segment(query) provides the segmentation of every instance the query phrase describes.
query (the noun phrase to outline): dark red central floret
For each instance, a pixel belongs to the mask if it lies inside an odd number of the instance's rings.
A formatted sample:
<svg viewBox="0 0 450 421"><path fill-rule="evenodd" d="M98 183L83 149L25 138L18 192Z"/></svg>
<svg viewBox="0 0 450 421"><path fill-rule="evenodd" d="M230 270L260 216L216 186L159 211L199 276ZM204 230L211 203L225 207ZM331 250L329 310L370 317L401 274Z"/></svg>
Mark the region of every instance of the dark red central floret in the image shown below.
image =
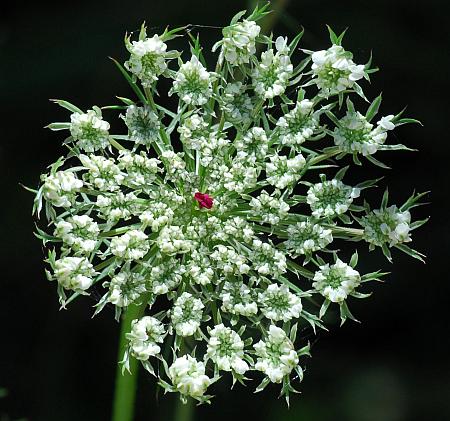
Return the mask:
<svg viewBox="0 0 450 421"><path fill-rule="evenodd" d="M194 199L199 203L199 207L202 208L211 209L213 205L213 198L207 194L198 192L196 192L194 196Z"/></svg>

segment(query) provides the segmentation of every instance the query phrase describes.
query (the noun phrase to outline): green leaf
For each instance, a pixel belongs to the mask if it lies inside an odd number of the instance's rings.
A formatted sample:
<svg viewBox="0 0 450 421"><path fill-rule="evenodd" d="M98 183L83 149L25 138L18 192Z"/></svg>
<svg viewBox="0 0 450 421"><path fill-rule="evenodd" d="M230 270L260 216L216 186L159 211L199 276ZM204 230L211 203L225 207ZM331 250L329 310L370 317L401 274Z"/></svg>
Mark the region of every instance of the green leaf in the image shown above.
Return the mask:
<svg viewBox="0 0 450 421"><path fill-rule="evenodd" d="M230 26L236 24L239 20L240 18L244 16L247 12L246 10L241 10L243 11L240 11L234 15L230 22ZM257 11L258 8L256 7L255 11ZM249 20L252 20L254 19L250 19L250 17L249 16ZM255 13L254 11L253 13Z"/></svg>
<svg viewBox="0 0 450 421"><path fill-rule="evenodd" d="M328 118L338 127L340 126L340 124L338 118L330 111L326 110L325 113Z"/></svg>
<svg viewBox="0 0 450 421"><path fill-rule="evenodd" d="M418 124L422 126L424 125L418 120L411 118L406 118L398 119L398 120L394 118L393 121L394 123L395 121L396 126L398 126L406 124Z"/></svg>
<svg viewBox="0 0 450 421"><path fill-rule="evenodd" d="M425 263L424 257L426 257L425 255L403 244L398 244L393 247L395 247L403 252L420 261L424 263Z"/></svg>
<svg viewBox="0 0 450 421"><path fill-rule="evenodd" d="M338 45L338 36L336 34L329 25L326 25L329 33L330 40L332 44Z"/></svg>
<svg viewBox="0 0 450 421"><path fill-rule="evenodd" d="M285 284L287 286L293 291L298 292L296 293L302 294L305 292L301 290L301 289L286 278L284 277L280 277L279 279L281 283Z"/></svg>
<svg viewBox="0 0 450 421"><path fill-rule="evenodd" d="M324 330L328 330L322 323L320 319L315 315L310 313L303 310L301 313L301 317L305 319L311 326L315 334L316 332L316 326L319 327Z"/></svg>
<svg viewBox="0 0 450 421"><path fill-rule="evenodd" d="M182 36L178 33L187 29L189 25L185 25L180 27L174 28L170 30L169 31L167 27L164 32L160 37L161 40L165 42L173 39L180 36Z"/></svg>
<svg viewBox="0 0 450 421"><path fill-rule="evenodd" d="M341 45L343 38L347 30L347 28L338 36L331 28L329 25L326 25L329 33L331 43L337 45Z"/></svg>
<svg viewBox="0 0 450 421"><path fill-rule="evenodd" d="M342 43L342 41L348 28L346 28L338 37L337 42L338 40L338 44L336 45L341 45Z"/></svg>
<svg viewBox="0 0 450 421"><path fill-rule="evenodd" d="M287 259L287 266L289 270L296 274L300 274L306 278L309 279L313 279L314 275L312 272L304 268L293 261L289 259Z"/></svg>
<svg viewBox="0 0 450 421"><path fill-rule="evenodd" d="M328 309L330 304L331 304L331 301L327 299L325 299L324 302L323 302L319 312L319 318L322 319Z"/></svg>
<svg viewBox="0 0 450 421"><path fill-rule="evenodd" d="M341 326L344 324L347 319L350 319L356 322L359 322L353 315L350 311L345 301L342 301L344 302L340 303L340 312L341 322Z"/></svg>
<svg viewBox="0 0 450 421"><path fill-rule="evenodd" d="M292 55L302 37L304 33L304 29L302 28L301 32L295 36L295 37L291 42L288 47L290 51L290 55Z"/></svg>
<svg viewBox="0 0 450 421"><path fill-rule="evenodd" d="M379 206L383 209L386 209L388 204L389 196L389 191L387 187L384 193L382 199L381 206Z"/></svg>
<svg viewBox="0 0 450 421"><path fill-rule="evenodd" d="M124 97L116 96L116 98L117 98L125 104L129 106L130 105L134 105L134 101L133 101L129 99Z"/></svg>
<svg viewBox="0 0 450 421"><path fill-rule="evenodd" d="M67 122L54 122L56 123L51 123L44 127L47 128L48 128L53 131L57 131L70 129L71 123Z"/></svg>
<svg viewBox="0 0 450 421"><path fill-rule="evenodd" d="M114 63L124 77L127 81L141 102L146 103L146 98L144 94L141 90L137 85L132 79L128 73L124 68L118 61L111 57L110 58Z"/></svg>
<svg viewBox="0 0 450 421"><path fill-rule="evenodd" d="M402 212L413 208L419 206L426 204L418 201L420 200L420 199L429 193L430 192L425 192L417 194L414 192L408 199L400 208Z"/></svg>
<svg viewBox="0 0 450 421"><path fill-rule="evenodd" d="M362 98L367 102L369 102L364 93L360 85L356 83L355 83L353 87L354 91Z"/></svg>
<svg viewBox="0 0 450 421"><path fill-rule="evenodd" d="M256 388L254 393L258 393L264 390L270 382L270 381L266 376Z"/></svg>
<svg viewBox="0 0 450 421"><path fill-rule="evenodd" d="M383 244L382 247L382 251L384 255L391 264L392 262L392 257L389 249L387 245L385 244Z"/></svg>
<svg viewBox="0 0 450 421"><path fill-rule="evenodd" d="M413 149L401 144L390 145L384 144L385 145L380 145L378 149L380 150L387 151L394 150L392 151L398 150L417 151L417 149Z"/></svg>
<svg viewBox="0 0 450 421"><path fill-rule="evenodd" d="M347 109L347 110L351 112L351 113L355 113L355 110L353 102L351 101L349 97L348 96L346 101Z"/></svg>
<svg viewBox="0 0 450 421"><path fill-rule="evenodd" d="M357 266L358 260L358 253L355 249L355 251L352 256L349 264L350 264L351 267L354 268Z"/></svg>
<svg viewBox="0 0 450 421"><path fill-rule="evenodd" d="M371 293L366 293L366 294L354 291L350 294L353 297L360 299L370 298L369 297L373 294Z"/></svg>
<svg viewBox="0 0 450 421"><path fill-rule="evenodd" d="M297 333L298 325L299 324L295 323L290 332L289 336L290 340L294 343L295 342Z"/></svg>
<svg viewBox="0 0 450 421"><path fill-rule="evenodd" d="M390 167L378 160L372 156L371 155L367 155L366 157L370 162L379 167L385 169L390 169Z"/></svg>
<svg viewBox="0 0 450 421"><path fill-rule="evenodd" d="M338 171L334 177L334 178L338 180L342 180L346 173L349 168L349 166L346 166L344 167Z"/></svg>
<svg viewBox="0 0 450 421"><path fill-rule="evenodd" d="M375 179L367 180L356 185L356 187L360 189L365 189L374 186L376 187L376 183L383 179L383 177L382 177Z"/></svg>
<svg viewBox="0 0 450 421"><path fill-rule="evenodd" d="M410 230L414 230L420 227L429 221L430 218L429 217L425 218L426 219L416 221L411 224L410 225Z"/></svg>
<svg viewBox="0 0 450 421"><path fill-rule="evenodd" d="M389 274L390 274L390 272L386 272L376 271L377 272L373 272L367 273L361 276L361 282L365 282L374 281L383 282L383 280L379 278L381 278Z"/></svg>
<svg viewBox="0 0 450 421"><path fill-rule="evenodd" d="M83 113L83 111L74 105L68 102L68 101L56 99L50 99L50 101L51 101L72 112L73 113Z"/></svg>
<svg viewBox="0 0 450 421"><path fill-rule="evenodd" d="M42 230L36 225L35 227L36 231L35 236L40 239L43 240L45 246L45 244L49 241L55 242L59 242L63 241L59 238L46 233L46 232Z"/></svg>
<svg viewBox="0 0 450 421"><path fill-rule="evenodd" d="M375 99L371 104L368 109L365 116L367 121L370 122L378 112L382 99L382 94L379 95L379 96L375 98Z"/></svg>
<svg viewBox="0 0 450 421"><path fill-rule="evenodd" d="M251 14L249 15L247 19L257 21L261 19L268 14L272 13L272 10L268 10L270 6L270 2L268 0L260 9L257 3L255 8Z"/></svg>

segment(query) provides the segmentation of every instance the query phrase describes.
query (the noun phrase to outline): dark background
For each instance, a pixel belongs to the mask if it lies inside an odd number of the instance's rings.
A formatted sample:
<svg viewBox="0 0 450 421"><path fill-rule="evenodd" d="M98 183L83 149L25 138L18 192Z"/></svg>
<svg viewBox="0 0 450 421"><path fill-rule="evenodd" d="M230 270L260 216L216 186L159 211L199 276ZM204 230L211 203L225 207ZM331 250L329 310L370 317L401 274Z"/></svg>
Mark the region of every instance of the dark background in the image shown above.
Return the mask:
<svg viewBox="0 0 450 421"><path fill-rule="evenodd" d="M408 115L421 120L425 126L402 126L391 138L421 151L384 153L383 160L393 166L381 185L389 185L394 202L402 203L413 190L432 190L432 205L414 212L415 217L433 216L429 224L414 233L414 246L428 255L426 265L394 251L394 266L387 263L380 252L360 254L360 272L381 268L392 272L385 284L375 284L372 298L350 304L362 324L349 323L322 336L313 348L299 397L294 395L290 412L282 400L276 400L277 387L258 395L239 386L229 393L228 385L216 386L214 405L196 410L195 420L239 419L322 421L395 421L450 420L450 372L448 338L449 269L448 158L450 150L448 137L449 19L442 9L445 1L330 1L292 0L285 11L289 17L280 20L274 32L291 35L296 22L306 27L301 47L311 49L327 48L328 42L325 23L339 31L350 26L343 45L354 53L356 63L365 62L373 48L374 64L382 68L365 91L371 99L383 90L382 114L388 115L408 104ZM1 241L0 316L1 324L0 387L9 390L9 397L0 400L0 413L10 414L12 420L23 416L32 421L98 421L109 420L115 370L118 325L108 311L91 320L93 299L79 299L66 311L59 311L55 287L45 280L40 242L33 237L32 195L20 188L19 182L35 187L46 166L64 153L59 135L42 128L50 122L67 120L68 113L46 100L53 97L67 99L82 108L115 103L114 95L131 96L128 86L106 56L112 56L123 62L128 57L122 41L125 31L136 30L145 19L149 26L181 25L188 23L224 26L237 11L246 7L246 1L161 0L121 2L60 2L57 7L45 2L2 4L0 31L0 100ZM149 376L141 376L136 421L171 419L174 397L170 395L155 402L155 384ZM201 29L202 40L209 46L219 34L217 29ZM368 163L358 174L363 179L382 173ZM383 192L373 192L376 206Z"/></svg>

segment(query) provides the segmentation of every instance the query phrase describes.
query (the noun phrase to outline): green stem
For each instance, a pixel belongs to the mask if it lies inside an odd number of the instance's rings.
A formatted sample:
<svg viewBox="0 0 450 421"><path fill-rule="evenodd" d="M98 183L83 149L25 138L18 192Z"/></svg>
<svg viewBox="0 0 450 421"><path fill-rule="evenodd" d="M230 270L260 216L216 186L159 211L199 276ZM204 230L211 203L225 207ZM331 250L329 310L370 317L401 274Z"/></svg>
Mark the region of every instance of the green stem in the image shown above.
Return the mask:
<svg viewBox="0 0 450 421"><path fill-rule="evenodd" d="M137 360L131 357L130 360L130 370L131 374L125 371L122 375L122 366L118 364L116 372L116 378L114 399L112 421L132 421L134 416L134 407L137 384L138 370L138 364ZM121 361L127 346L126 333L131 332L131 321L142 316L146 303L144 299L144 304L138 305L130 305L122 317L119 342L118 361Z"/></svg>
<svg viewBox="0 0 450 421"><path fill-rule="evenodd" d="M175 412L173 420L176 421L190 421L193 419L194 409L195 408L194 401L192 398L188 398L186 403L184 404L179 398L177 405L175 409Z"/></svg>
<svg viewBox="0 0 450 421"><path fill-rule="evenodd" d="M195 407L194 403L194 399L190 398L191 397L186 397L186 404L180 399L179 395L176 395L177 399L177 403L175 407L174 416L173 421L192 421ZM185 343L189 341L189 338L182 338L179 351L179 356L186 355L184 354L189 354L189 346Z"/></svg>

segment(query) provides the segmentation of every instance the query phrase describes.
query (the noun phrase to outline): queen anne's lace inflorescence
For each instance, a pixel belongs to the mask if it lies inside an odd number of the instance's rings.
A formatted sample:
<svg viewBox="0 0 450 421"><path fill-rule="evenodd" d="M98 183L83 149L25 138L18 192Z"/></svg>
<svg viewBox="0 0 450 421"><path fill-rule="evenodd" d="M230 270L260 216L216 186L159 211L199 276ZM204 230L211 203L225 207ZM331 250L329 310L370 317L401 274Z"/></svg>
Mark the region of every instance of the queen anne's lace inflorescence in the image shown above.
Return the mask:
<svg viewBox="0 0 450 421"><path fill-rule="evenodd" d="M223 32L223 38L213 48L219 52L215 71L208 70L198 39L193 38L189 56L167 49L167 43L185 29L179 28L148 37L144 26L137 40L125 39L130 56L123 67L115 62L137 96L136 100L119 97L121 104L83 111L63 100L57 103L72 112L69 123L50 123L51 130L66 130L68 154L53 164L36 192L35 213L45 212L50 228L36 232L48 249L48 278L57 283L61 305L66 306L80 295L101 296L95 312L114 307L117 320L129 305L140 306L142 317L133 321L127 337L129 344L122 363L126 370L132 357L140 361L166 391L179 392L184 401L188 395L202 402L209 400L208 388L227 373L243 384L253 377L262 379L257 391L272 383L279 383L286 398L294 389L290 382L302 380L302 357L310 351L304 332L325 328L327 308L339 308L342 322L353 317L346 302L370 295L361 291L367 281L380 280L381 271L361 275L356 268L358 253L346 262L345 254L335 252L344 240L367 242L370 248L380 247L389 260L393 247L421 260L421 254L408 247L412 232L426 221L411 222L410 209L418 205L422 195L413 195L402 206L388 205L387 190L379 209L373 210L359 198L366 188L374 187L377 180L367 180L353 186L344 180L348 166L336 171L336 159L348 158L357 165L363 160L384 167L373 155L380 151L408 148L387 143L388 133L399 125L416 121L391 114L372 123L382 100L376 97L365 113L357 111L349 97L365 99L361 85L373 70L369 64L356 64L342 45L342 37L330 30L331 48L316 52L298 49L301 34L292 40L263 35L257 22L267 11L262 7L245 18L241 12ZM157 85L162 77L173 81L169 94L178 99L178 107L172 111L157 103L158 94L166 96ZM121 134L113 133L103 114L111 118L115 112L125 131Z"/></svg>

